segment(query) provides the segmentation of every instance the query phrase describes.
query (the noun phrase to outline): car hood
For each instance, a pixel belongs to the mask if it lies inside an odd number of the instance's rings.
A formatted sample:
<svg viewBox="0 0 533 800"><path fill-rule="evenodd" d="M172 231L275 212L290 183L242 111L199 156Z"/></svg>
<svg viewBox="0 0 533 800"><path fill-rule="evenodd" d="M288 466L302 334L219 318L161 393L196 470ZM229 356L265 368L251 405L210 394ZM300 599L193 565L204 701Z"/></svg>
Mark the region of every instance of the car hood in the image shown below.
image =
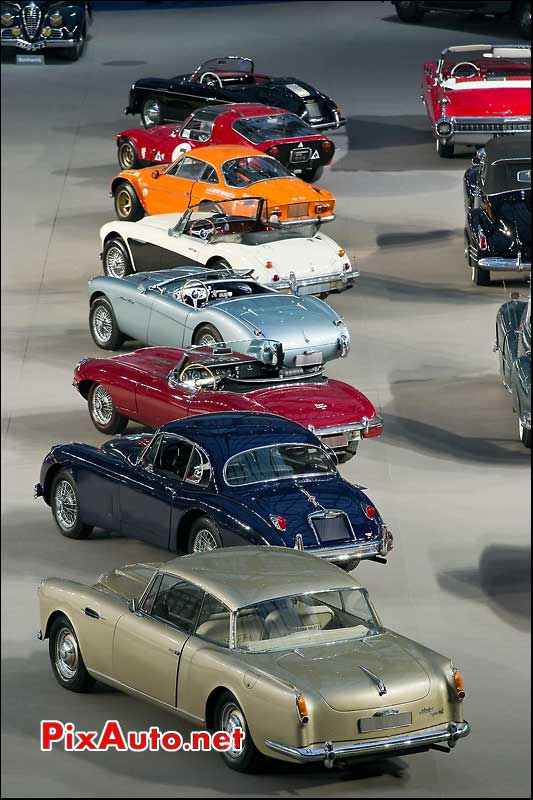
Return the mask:
<svg viewBox="0 0 533 800"><path fill-rule="evenodd" d="M250 660L255 666L295 686L299 690L305 693L305 686L309 686L321 695L330 708L343 712L380 707L388 707L408 702L414 702L427 696L431 688L431 681L422 656L418 659L402 646L400 638L389 632L364 639L353 639L325 644L303 646L295 650L264 654L257 653ZM377 683L365 670L374 674L385 685L386 693L379 695Z"/></svg>
<svg viewBox="0 0 533 800"><path fill-rule="evenodd" d="M288 203L315 202L323 200L334 200L333 195L327 191L309 184L294 176L295 177L278 178L256 182L250 185L249 189L253 194L243 194L244 197L249 196L260 196L265 198L268 202L283 205Z"/></svg>
<svg viewBox="0 0 533 800"><path fill-rule="evenodd" d="M305 547L318 547L318 542L307 516L325 509L345 512L349 518L357 540L364 541L377 538L379 534L378 515L372 523L364 513L362 507L371 502L362 491L335 474L330 477L317 477L301 478L297 480L289 479L252 484L241 487L233 487L233 494L270 524L270 516L283 516L287 522L286 530L279 533L288 547L295 546L296 535L301 534Z"/></svg>
<svg viewBox="0 0 533 800"><path fill-rule="evenodd" d="M448 91L445 96L451 101L446 107L446 115L450 117L458 116L463 117L503 117L524 116L529 117L531 113L531 97L529 84L525 83L523 88L515 88L479 89Z"/></svg>
<svg viewBox="0 0 533 800"><path fill-rule="evenodd" d="M152 348L142 348L134 352L112 357L111 360L147 373L151 376L159 378L166 378L171 370L175 367L179 359L179 352L172 348Z"/></svg>
<svg viewBox="0 0 533 800"><path fill-rule="evenodd" d="M247 393L248 397L268 411L294 420L306 427L311 424L316 428L320 428L360 422L364 416L370 419L376 414L374 406L361 392L341 381L329 380L324 382L310 383L295 383L291 385L259 390Z"/></svg>
<svg viewBox="0 0 533 800"><path fill-rule="evenodd" d="M284 342L286 349L304 348L307 343L310 351L317 348L322 344L330 343L338 339L341 333L348 333L345 325L336 326L334 322L337 317L330 307L313 297L298 297L291 295L274 295L272 293L217 302L209 306L231 316L236 320L247 325L251 331L261 330L265 338Z"/></svg>

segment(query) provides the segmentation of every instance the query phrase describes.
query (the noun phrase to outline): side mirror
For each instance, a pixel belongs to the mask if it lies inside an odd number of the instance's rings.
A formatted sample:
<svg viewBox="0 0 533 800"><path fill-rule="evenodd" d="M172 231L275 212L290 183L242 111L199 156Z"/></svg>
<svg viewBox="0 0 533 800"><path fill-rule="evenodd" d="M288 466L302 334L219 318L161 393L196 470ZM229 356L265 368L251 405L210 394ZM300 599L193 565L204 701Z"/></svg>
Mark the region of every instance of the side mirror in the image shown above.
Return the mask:
<svg viewBox="0 0 533 800"><path fill-rule="evenodd" d="M136 613L139 609L139 604L137 599L135 598L131 598L128 602L128 610L132 613Z"/></svg>
<svg viewBox="0 0 533 800"><path fill-rule="evenodd" d="M154 180L158 179L160 176L160 172L158 169L154 169L156 170L153 170L151 175Z"/></svg>

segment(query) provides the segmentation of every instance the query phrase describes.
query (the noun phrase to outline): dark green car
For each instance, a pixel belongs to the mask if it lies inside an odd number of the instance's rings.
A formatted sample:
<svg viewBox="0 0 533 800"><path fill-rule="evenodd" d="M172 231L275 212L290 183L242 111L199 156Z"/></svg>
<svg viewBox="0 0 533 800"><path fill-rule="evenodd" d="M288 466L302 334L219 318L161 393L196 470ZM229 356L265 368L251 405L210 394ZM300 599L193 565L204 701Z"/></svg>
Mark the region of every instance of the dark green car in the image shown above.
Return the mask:
<svg viewBox="0 0 533 800"><path fill-rule="evenodd" d="M513 411L518 414L519 422L519 434L524 447L531 448L531 295L528 301L520 300L518 295L512 294L511 301L503 304L498 313L496 324L496 338L495 351L499 352L500 369L504 385L512 396Z"/></svg>

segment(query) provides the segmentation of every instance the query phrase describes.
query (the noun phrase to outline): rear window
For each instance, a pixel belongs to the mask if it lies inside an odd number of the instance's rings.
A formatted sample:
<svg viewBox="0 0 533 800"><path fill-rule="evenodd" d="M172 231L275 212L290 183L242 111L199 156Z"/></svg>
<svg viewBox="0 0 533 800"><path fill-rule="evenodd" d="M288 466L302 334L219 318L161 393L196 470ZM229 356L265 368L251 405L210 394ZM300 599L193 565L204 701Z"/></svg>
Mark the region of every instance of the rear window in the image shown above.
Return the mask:
<svg viewBox="0 0 533 800"><path fill-rule="evenodd" d="M255 144L287 138L300 138L316 134L314 130L297 116L293 114L288 113L268 116L261 116L239 119L233 125L234 130Z"/></svg>
<svg viewBox="0 0 533 800"><path fill-rule="evenodd" d="M231 187L239 188L244 187L263 180L287 177L293 177L291 173L275 159L271 157L263 156L259 155L232 159L226 162L222 166L222 171L226 184Z"/></svg>

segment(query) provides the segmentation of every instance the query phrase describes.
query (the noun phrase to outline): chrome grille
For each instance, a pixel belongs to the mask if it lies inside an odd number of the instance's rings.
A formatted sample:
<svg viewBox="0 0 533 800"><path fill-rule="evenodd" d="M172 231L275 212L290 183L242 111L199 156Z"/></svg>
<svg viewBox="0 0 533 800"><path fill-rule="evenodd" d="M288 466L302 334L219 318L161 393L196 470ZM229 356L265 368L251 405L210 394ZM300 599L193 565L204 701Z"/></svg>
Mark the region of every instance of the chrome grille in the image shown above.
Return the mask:
<svg viewBox="0 0 533 800"><path fill-rule="evenodd" d="M531 120L523 120L481 121L473 120L471 121L456 121L454 124L454 132L476 132L499 133L530 132L531 128Z"/></svg>
<svg viewBox="0 0 533 800"><path fill-rule="evenodd" d="M38 6L32 2L23 8L22 13L24 26L29 39L34 40L38 32L42 14Z"/></svg>

